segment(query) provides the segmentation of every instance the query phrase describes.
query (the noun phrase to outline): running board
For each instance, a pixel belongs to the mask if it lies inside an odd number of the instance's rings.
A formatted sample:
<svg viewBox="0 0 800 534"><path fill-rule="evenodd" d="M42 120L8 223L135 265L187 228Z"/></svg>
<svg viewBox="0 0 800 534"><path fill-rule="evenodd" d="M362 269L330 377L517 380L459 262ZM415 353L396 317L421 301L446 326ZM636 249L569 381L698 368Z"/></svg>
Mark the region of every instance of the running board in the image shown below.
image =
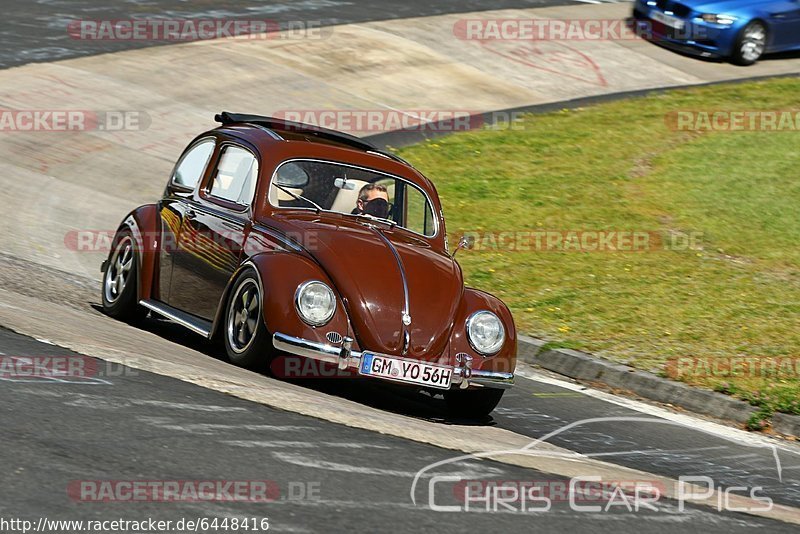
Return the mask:
<svg viewBox="0 0 800 534"><path fill-rule="evenodd" d="M212 327L212 323L177 309L158 301L149 299L138 302L140 305L190 330L207 338L210 338Z"/></svg>

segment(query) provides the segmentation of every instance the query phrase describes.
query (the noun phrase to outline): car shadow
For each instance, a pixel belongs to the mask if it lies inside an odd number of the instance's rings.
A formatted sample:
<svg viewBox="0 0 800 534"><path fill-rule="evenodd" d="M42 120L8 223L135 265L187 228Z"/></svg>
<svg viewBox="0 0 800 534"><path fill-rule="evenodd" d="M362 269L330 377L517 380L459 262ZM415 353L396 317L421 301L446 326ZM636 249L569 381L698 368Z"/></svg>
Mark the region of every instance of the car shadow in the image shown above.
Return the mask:
<svg viewBox="0 0 800 534"><path fill-rule="evenodd" d="M482 418L466 419L452 417L448 414L445 402L442 396L415 388L356 376L343 376L337 372L334 365L314 363L310 368L318 371L319 378L290 378L277 376L273 369L260 373L265 376L341 398L383 411L446 425L475 426L496 426L497 422L490 415ZM207 340L168 320L150 314L147 318L128 324L159 336L164 339L192 349L219 360L227 361L225 350L220 344ZM104 315L101 304L91 303L90 307Z"/></svg>
<svg viewBox="0 0 800 534"><path fill-rule="evenodd" d="M448 414L445 402L442 396L428 391L369 378L356 377L352 378L326 379L287 379L283 381L292 383L388 412L447 425L474 426L496 426L497 422L490 416L469 419L455 418Z"/></svg>
<svg viewBox="0 0 800 534"><path fill-rule="evenodd" d="M781 60L792 59L800 59L800 51L791 51L789 52L783 52L766 55L759 61L765 62Z"/></svg>

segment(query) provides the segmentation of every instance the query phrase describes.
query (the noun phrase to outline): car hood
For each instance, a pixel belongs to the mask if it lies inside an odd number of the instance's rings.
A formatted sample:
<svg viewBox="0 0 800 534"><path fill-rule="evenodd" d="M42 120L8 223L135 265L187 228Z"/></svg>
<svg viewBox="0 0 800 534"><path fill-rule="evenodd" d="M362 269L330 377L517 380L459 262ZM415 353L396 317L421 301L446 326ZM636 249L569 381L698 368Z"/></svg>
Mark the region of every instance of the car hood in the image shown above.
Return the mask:
<svg viewBox="0 0 800 534"><path fill-rule="evenodd" d="M305 247L331 278L344 301L359 346L364 350L398 355L402 353L404 335L407 330L410 342L405 356L419 359L436 360L444 353L450 338L453 318L463 292L463 280L460 268L450 256L434 249L423 239L403 230L392 229L379 223L369 225L352 218L322 215L307 218L295 217L289 223L303 235ZM410 325L404 325L403 318L405 299L403 273L408 287Z"/></svg>
<svg viewBox="0 0 800 534"><path fill-rule="evenodd" d="M676 3L681 3L691 8L695 11L706 13L719 14L725 14L734 13L744 8L752 7L754 2L747 2L743 0L724 0L720 1L710 0L676 0Z"/></svg>

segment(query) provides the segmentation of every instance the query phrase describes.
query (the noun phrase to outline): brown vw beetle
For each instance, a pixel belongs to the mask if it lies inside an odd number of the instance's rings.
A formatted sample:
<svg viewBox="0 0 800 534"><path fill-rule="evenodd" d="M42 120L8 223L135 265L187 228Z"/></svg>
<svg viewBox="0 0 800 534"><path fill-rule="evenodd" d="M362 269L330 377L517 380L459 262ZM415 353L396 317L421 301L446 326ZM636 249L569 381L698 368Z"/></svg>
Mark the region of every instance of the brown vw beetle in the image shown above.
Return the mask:
<svg viewBox="0 0 800 534"><path fill-rule="evenodd" d="M224 112L216 117L221 126L196 138L178 160L161 201L134 209L123 221L116 234L108 260L103 263L102 301L108 315L129 320L151 311L208 338L221 339L232 363L250 368L264 368L277 355L286 353L333 364L344 372L400 383L443 394L452 416L481 417L491 412L514 381L517 342L514 323L508 308L494 296L464 286L461 269L448 249L441 205L433 184L405 161L356 137L316 127L265 117ZM456 249L470 247L463 239Z"/></svg>

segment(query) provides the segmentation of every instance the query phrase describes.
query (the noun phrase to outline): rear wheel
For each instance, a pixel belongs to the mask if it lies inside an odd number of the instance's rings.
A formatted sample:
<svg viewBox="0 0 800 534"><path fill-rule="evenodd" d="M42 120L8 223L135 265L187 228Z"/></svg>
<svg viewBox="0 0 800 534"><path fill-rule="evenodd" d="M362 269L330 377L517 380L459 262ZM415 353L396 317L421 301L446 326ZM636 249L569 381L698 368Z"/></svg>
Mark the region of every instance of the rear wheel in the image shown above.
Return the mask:
<svg viewBox="0 0 800 534"><path fill-rule="evenodd" d="M499 403L504 393L504 390L491 388L481 388L479 389L468 389L464 390L458 389L447 391L444 396L447 406L448 414L454 418L465 419L481 419L487 417L496 407Z"/></svg>
<svg viewBox="0 0 800 534"><path fill-rule="evenodd" d="M736 64L744 66L748 66L757 62L763 55L766 49L767 37L767 30L764 24L759 21L752 21L741 31L735 43L732 60Z"/></svg>
<svg viewBox="0 0 800 534"><path fill-rule="evenodd" d="M134 320L142 318L146 314L145 310L138 305L138 258L134 239L130 231L126 229L119 232L115 237L103 277L102 298L103 310L110 316L124 320Z"/></svg>
<svg viewBox="0 0 800 534"><path fill-rule="evenodd" d="M240 274L235 281L227 303L225 318L224 342L227 354L231 362L239 366L255 370L265 369L271 358L272 348L267 330L262 317L262 296L260 286L255 273L248 269Z"/></svg>

